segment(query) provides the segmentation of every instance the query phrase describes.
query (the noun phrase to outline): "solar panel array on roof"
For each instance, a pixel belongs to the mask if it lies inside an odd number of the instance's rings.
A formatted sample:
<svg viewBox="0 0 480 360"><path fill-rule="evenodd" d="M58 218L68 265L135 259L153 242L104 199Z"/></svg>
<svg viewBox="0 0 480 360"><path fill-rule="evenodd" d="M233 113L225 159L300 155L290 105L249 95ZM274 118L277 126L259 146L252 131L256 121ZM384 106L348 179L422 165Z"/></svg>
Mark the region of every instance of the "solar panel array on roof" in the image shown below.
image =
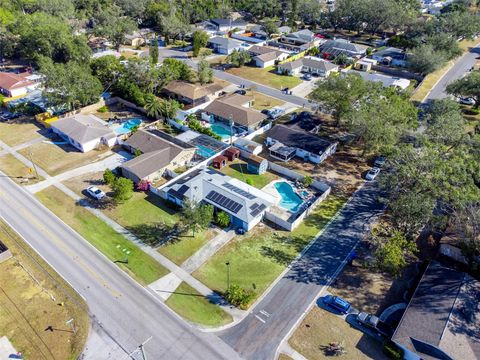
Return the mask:
<svg viewBox="0 0 480 360"><path fill-rule="evenodd" d="M264 210L266 209L266 205L264 204L259 205L260 204L255 203L254 205L258 205L257 206L252 209L253 206L251 207L252 211L250 214L251 214L251 216L255 217L259 214Z"/></svg>
<svg viewBox="0 0 480 360"><path fill-rule="evenodd" d="M248 192L233 185L228 183L223 183L222 186L248 199L253 200L257 197L253 195Z"/></svg>
<svg viewBox="0 0 480 360"><path fill-rule="evenodd" d="M210 191L206 197L206 199L211 201L220 206L235 214L239 213L238 212L242 207L242 205L215 191Z"/></svg>

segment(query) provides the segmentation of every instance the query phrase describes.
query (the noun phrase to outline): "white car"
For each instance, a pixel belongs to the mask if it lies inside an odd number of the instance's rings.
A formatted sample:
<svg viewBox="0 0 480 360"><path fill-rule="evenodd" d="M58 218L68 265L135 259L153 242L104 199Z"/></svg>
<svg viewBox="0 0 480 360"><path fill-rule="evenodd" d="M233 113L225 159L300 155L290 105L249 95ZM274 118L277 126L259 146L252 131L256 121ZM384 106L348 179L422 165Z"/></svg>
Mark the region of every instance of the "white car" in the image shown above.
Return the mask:
<svg viewBox="0 0 480 360"><path fill-rule="evenodd" d="M106 196L106 194L96 186L89 186L86 190L89 195L94 198L98 200L100 200Z"/></svg>
<svg viewBox="0 0 480 360"><path fill-rule="evenodd" d="M458 101L459 101L460 104L473 106L474 104L475 106L475 100L472 98L468 98L460 97Z"/></svg>
<svg viewBox="0 0 480 360"><path fill-rule="evenodd" d="M380 168L376 167L373 167L373 168L369 170L365 177L367 181L373 181L379 173L380 172Z"/></svg>

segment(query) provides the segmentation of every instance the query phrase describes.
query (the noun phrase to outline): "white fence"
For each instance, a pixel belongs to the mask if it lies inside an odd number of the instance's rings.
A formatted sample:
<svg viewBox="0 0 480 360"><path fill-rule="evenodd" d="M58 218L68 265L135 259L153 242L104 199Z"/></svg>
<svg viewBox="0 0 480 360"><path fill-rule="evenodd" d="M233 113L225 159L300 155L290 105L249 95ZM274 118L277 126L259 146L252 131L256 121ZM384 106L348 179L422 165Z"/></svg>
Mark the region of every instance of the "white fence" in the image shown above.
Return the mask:
<svg viewBox="0 0 480 360"><path fill-rule="evenodd" d="M271 129L272 125L272 123L270 122L264 126L245 136L246 139L251 140L255 137L264 133Z"/></svg>
<svg viewBox="0 0 480 360"><path fill-rule="evenodd" d="M293 170L284 167L273 162L269 161L269 169L280 174L292 179L297 180L301 180L306 176L296 172ZM329 191L330 187L329 185L321 181L315 180L314 180L311 186L322 192L324 192Z"/></svg>

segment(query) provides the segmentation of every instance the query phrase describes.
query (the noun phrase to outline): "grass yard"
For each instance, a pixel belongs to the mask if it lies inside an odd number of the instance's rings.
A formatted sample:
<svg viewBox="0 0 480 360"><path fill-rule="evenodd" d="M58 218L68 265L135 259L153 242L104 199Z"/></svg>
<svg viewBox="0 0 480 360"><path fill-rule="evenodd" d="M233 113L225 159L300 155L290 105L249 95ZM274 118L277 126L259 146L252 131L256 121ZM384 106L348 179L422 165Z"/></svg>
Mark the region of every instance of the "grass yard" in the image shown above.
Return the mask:
<svg viewBox="0 0 480 360"><path fill-rule="evenodd" d="M101 220L81 206L76 204L72 199L59 190L53 187L50 187L36 194L39 200L66 223L70 226L112 261L135 278L142 284L148 284L167 274L169 272L164 268L155 260L114 230ZM125 256L121 250L125 248L131 251L128 264L123 263Z"/></svg>
<svg viewBox="0 0 480 360"><path fill-rule="evenodd" d="M274 67L262 68L248 66L244 66L239 68L231 68L226 71L229 73L261 84L277 89L281 89L287 87L291 89L303 82L299 77L280 75L276 73Z"/></svg>
<svg viewBox="0 0 480 360"><path fill-rule="evenodd" d="M276 230L262 223L258 225L246 235L236 237L231 242L221 249L194 273L195 277L214 290L222 293L226 290L226 269L225 262L229 261L231 265L231 283L237 284L244 288L252 289L252 284L255 284L255 298L261 295L266 289L295 258L322 228L337 212L347 199L331 195L315 209L313 213L306 218L298 228L291 232Z"/></svg>
<svg viewBox="0 0 480 360"><path fill-rule="evenodd" d="M15 232L4 223L0 221L0 239L10 250L14 257L0 264L0 336L6 335L18 352L22 352L25 359L36 359L40 360L55 359L77 359L83 349L89 330L89 318L86 305L80 296L23 241ZM66 323L71 317L75 319L76 333L71 332L71 328ZM53 326L54 331L44 331L47 326ZM41 287L33 279L25 269L40 283ZM58 305L63 302L63 306ZM55 301L50 296L54 297Z"/></svg>
<svg viewBox="0 0 480 360"><path fill-rule="evenodd" d="M31 119L25 119L17 119L5 122L0 122L0 140L11 146L15 146L40 137L41 136L39 132L42 129L35 120Z"/></svg>
<svg viewBox="0 0 480 360"><path fill-rule="evenodd" d="M281 178L273 173L268 171L261 175L254 174L250 173L247 169L247 164L242 160L238 159L230 163L219 171L231 177L236 178L244 182L251 181L251 185L257 188L261 189L272 181Z"/></svg>
<svg viewBox="0 0 480 360"><path fill-rule="evenodd" d="M266 109L270 109L274 107L283 105L285 102L282 101L255 91L249 91L248 90L247 95L255 97L254 98L254 102L252 107L255 109L260 111Z"/></svg>
<svg viewBox="0 0 480 360"><path fill-rule="evenodd" d="M18 151L20 153L28 158L30 153L33 161L50 175L54 176L69 170L101 160L111 155L112 153L109 149L101 150L95 150L85 153L81 152L69 145L58 145L47 143L38 143Z"/></svg>
<svg viewBox="0 0 480 360"><path fill-rule="evenodd" d="M164 302L172 309L185 319L191 322L210 327L218 327L229 323L233 321L232 317L218 306L211 303L194 289L184 282L182 282L172 295Z"/></svg>
<svg viewBox="0 0 480 360"><path fill-rule="evenodd" d="M24 164L12 155L11 154L7 154L0 157L0 171L4 172L8 176L14 181L19 184L33 184L44 179L40 175L37 179L34 169L24 165Z"/></svg>

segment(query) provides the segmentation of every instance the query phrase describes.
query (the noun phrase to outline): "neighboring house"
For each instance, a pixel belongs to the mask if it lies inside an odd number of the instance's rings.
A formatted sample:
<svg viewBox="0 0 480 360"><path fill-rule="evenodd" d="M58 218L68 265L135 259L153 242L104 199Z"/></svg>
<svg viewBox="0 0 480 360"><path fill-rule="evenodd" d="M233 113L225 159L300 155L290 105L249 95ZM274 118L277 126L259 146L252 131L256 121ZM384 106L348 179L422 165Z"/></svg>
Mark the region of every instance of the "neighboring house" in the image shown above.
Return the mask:
<svg viewBox="0 0 480 360"><path fill-rule="evenodd" d="M111 128L107 126L105 122L93 115L74 114L76 115L58 120L51 124L51 129L58 135L67 141L73 146L82 152L88 152L102 145L110 147L114 146L117 142L117 135Z"/></svg>
<svg viewBox="0 0 480 360"><path fill-rule="evenodd" d="M195 147L158 130L153 130L147 131L140 128L122 145L131 152L141 154L122 164L121 167L123 176L137 183L143 180L153 182L161 178L167 170L172 171L182 166L186 166L193 158L196 151Z"/></svg>
<svg viewBox="0 0 480 360"><path fill-rule="evenodd" d="M217 83L205 84L206 85L195 84L184 81L173 80L169 82L163 89L164 93L171 98L173 98L187 105L191 105L195 106L209 101L217 97L224 88L223 86Z"/></svg>
<svg viewBox="0 0 480 360"><path fill-rule="evenodd" d="M339 66L332 63L322 59L308 57L304 57L299 59L281 64L277 66L277 72L280 74L297 75L302 72L305 73L316 74L322 77L327 77L333 72L338 72Z"/></svg>
<svg viewBox="0 0 480 360"><path fill-rule="evenodd" d="M247 26L247 24L244 20L240 19L211 19L210 22L211 23L215 26L217 31L222 32L226 32L230 31L234 29L245 30Z"/></svg>
<svg viewBox="0 0 480 360"><path fill-rule="evenodd" d="M406 79L382 74L365 72L361 71L350 70L346 73L356 73L360 75L365 81L380 82L385 87L392 87L404 90L408 88L410 84L410 80Z"/></svg>
<svg viewBox="0 0 480 360"><path fill-rule="evenodd" d="M304 29L299 31L282 35L280 39L280 42L287 44L299 46L307 44L313 42L315 39L315 34L311 31L307 29Z"/></svg>
<svg viewBox="0 0 480 360"><path fill-rule="evenodd" d="M284 60L290 55L284 52L267 47L255 45L248 49L249 54L251 55L252 59L257 67L264 68L269 67L275 65L275 62Z"/></svg>
<svg viewBox="0 0 480 360"><path fill-rule="evenodd" d="M212 48L214 52L221 54L227 55L231 54L235 50L240 51L244 49L241 42L230 38L222 37L217 36L209 39L208 42L208 46Z"/></svg>
<svg viewBox="0 0 480 360"><path fill-rule="evenodd" d="M333 40L327 40L324 44L320 46L320 50L324 58L332 59L337 57L340 55L344 55L348 57L355 57L357 58L365 56L367 48L367 46L356 44L344 39L337 39Z"/></svg>
<svg viewBox="0 0 480 360"><path fill-rule="evenodd" d="M282 26L278 27L278 34L287 34L291 33L292 29L291 27L287 26Z"/></svg>
<svg viewBox="0 0 480 360"><path fill-rule="evenodd" d="M16 97L25 95L30 92L34 90L40 86L40 82L36 81L40 78L39 77L28 72L18 74L6 72L0 72L0 93L8 97Z"/></svg>
<svg viewBox="0 0 480 360"><path fill-rule="evenodd" d="M128 45L134 47L142 46L142 45L146 44L148 40L152 39L156 36L155 35L154 31L150 29L141 29L131 34L126 35L124 41L124 45Z"/></svg>
<svg viewBox="0 0 480 360"><path fill-rule="evenodd" d="M268 167L268 161L260 156L254 155L253 154L247 158L246 161L247 165L247 169L250 173L260 175L264 174L267 171Z"/></svg>
<svg viewBox="0 0 480 360"><path fill-rule="evenodd" d="M459 359L463 360L480 358L480 282L469 275L446 267L433 260L428 266L415 291L391 340L404 350L404 359L413 360L428 359L441 359L448 360Z"/></svg>
<svg viewBox="0 0 480 360"><path fill-rule="evenodd" d="M407 58L406 54L404 50L392 47L390 47L376 52L370 57L375 60L384 65L389 65L401 67L407 67Z"/></svg>
<svg viewBox="0 0 480 360"><path fill-rule="evenodd" d="M307 161L318 164L322 162L329 156L335 153L338 144L303 131L290 128L284 125L276 125L266 133L267 137L266 144L269 148L269 152L271 156L282 161L288 161L297 156Z"/></svg>
<svg viewBox="0 0 480 360"><path fill-rule="evenodd" d="M207 168L203 168L181 176L177 180L161 189L161 195L166 199L178 205L182 206L187 199L194 202L201 202L213 205L216 212L221 210L229 214L233 226L242 228L247 231L251 229L261 221L265 213L276 200L270 195L237 179L232 178L214 170Z"/></svg>
<svg viewBox="0 0 480 360"><path fill-rule="evenodd" d="M209 120L212 123L216 121L220 121L228 125L232 120L235 126L245 129L249 132L256 130L259 126L267 117L267 116L258 111L251 108L254 98L249 96L245 96L237 94L233 94L215 100L205 108L202 117Z"/></svg>

